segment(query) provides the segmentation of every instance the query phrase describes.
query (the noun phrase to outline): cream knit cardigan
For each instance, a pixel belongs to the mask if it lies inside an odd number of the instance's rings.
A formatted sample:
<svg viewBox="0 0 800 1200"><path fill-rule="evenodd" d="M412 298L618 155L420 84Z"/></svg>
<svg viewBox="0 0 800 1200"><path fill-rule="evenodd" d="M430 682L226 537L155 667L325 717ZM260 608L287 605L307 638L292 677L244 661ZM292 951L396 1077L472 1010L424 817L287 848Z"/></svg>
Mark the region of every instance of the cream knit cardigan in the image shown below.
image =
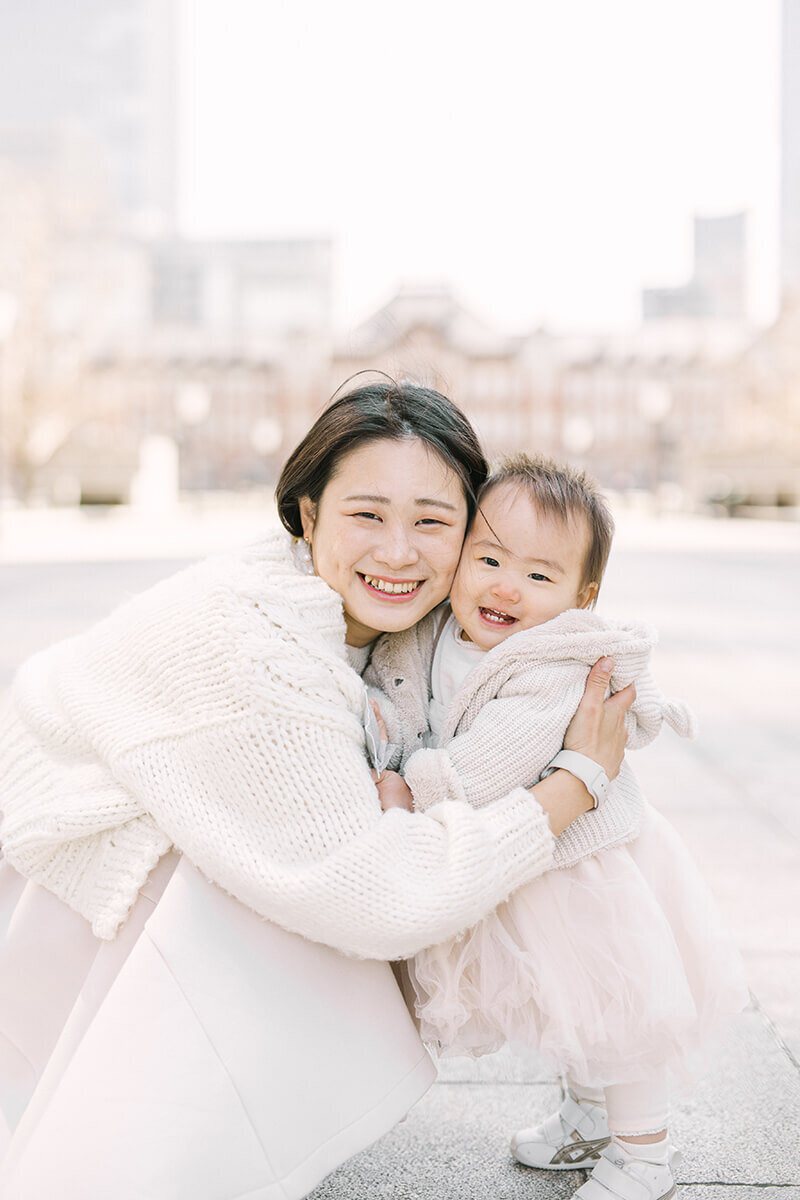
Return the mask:
<svg viewBox="0 0 800 1200"><path fill-rule="evenodd" d="M615 692L634 680L638 695L626 718L629 749L647 745L666 723L682 736L695 736L694 718L683 702L666 700L657 686L647 664L657 635L647 626L610 621L589 610L568 610L549 622L511 636L488 652L470 673L446 713L439 749L418 749L426 728L435 632L446 618L449 606L443 606L417 627L379 642L365 676L380 704L391 740L402 746L402 770L414 796L415 809L424 811L447 800L464 801L479 809L519 784L533 785L563 744L565 730L581 698L589 668L604 654L615 658L611 687ZM632 840L639 832L645 801L630 767L624 762L599 811L582 814L555 841L554 866L568 867L608 846Z"/></svg>
<svg viewBox="0 0 800 1200"><path fill-rule="evenodd" d="M419 814L382 812L364 753L364 684L346 661L341 598L317 577L303 573L288 535L281 532L246 550L202 561L129 601L88 632L38 653L19 669L0 727L0 838L9 863L84 915L99 938L113 938L157 859L173 844L213 881L259 914L292 931L360 957L395 958L410 955L471 925L552 861L553 840L546 817L527 791L515 788L487 809L445 802Z"/></svg>

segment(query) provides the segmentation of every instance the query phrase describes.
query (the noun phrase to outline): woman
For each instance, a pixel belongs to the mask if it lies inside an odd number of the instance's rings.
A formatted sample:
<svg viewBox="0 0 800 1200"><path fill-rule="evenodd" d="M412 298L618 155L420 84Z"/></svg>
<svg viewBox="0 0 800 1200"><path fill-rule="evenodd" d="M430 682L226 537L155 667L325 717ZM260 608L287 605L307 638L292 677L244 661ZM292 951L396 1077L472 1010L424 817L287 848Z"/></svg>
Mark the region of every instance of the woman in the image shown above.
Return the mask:
<svg viewBox="0 0 800 1200"><path fill-rule="evenodd" d="M12 981L0 997L7 1060L4 1102L13 1136L0 1179L4 1198L69 1198L301 1197L333 1167L389 1128L428 1087L432 1073L386 965L467 927L551 863L553 836L593 804L583 784L562 770L477 811L452 803L421 814L382 813L364 751L365 690L360 675L375 637L409 628L446 597L471 508L487 467L471 426L446 398L414 385L378 383L342 396L319 419L286 464L276 494L286 533L190 568L129 602L87 633L35 656L20 670L0 733L4 854L0 905L7 913L0 978ZM603 699L609 672L595 668L566 742L616 774L624 741L622 720L632 694ZM69 949L54 961L48 937Z"/></svg>

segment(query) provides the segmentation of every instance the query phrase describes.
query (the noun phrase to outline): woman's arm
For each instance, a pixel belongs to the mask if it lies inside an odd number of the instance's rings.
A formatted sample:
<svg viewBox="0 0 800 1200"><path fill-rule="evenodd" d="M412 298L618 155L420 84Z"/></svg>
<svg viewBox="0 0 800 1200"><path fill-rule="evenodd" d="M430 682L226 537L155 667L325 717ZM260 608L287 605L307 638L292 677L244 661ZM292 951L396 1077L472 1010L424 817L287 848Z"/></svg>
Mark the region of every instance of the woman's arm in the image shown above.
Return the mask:
<svg viewBox="0 0 800 1200"><path fill-rule="evenodd" d="M635 685L631 684L608 698L607 693L614 664L611 658L603 658L594 665L588 676L583 697L565 735L563 747L583 754L601 765L610 779L615 778L619 771L624 755L626 741L625 716L636 696ZM578 815L593 808L593 799L583 784L565 770L557 770L530 790L547 815L553 833L559 835Z"/></svg>
<svg viewBox="0 0 800 1200"><path fill-rule="evenodd" d="M364 756L359 687L348 690L351 673L324 653L325 643L311 641L311 655L299 639L253 637L261 655L249 673L235 663L239 642L207 636L215 610L196 610L180 608L187 621L131 623L129 612L96 628L88 640L67 643L33 663L16 695L15 726L11 728L3 800L7 858L25 856L31 878L40 878L51 862L63 886L55 892L77 907L75 892L86 873L84 852L90 843L94 853L84 914L111 937L152 863L173 841L206 875L250 907L288 929L356 955L378 958L404 957L472 925L514 890L550 866L554 838L545 814L531 794L520 787L477 813L464 804L441 804L432 814L382 813ZM575 806L576 780L539 785L552 822ZM87 793L87 765L102 767L102 779ZM203 699L205 720L194 714ZM130 668L131 642L138 656ZM74 818L63 827L67 808Z"/></svg>
<svg viewBox="0 0 800 1200"><path fill-rule="evenodd" d="M405 958L474 924L517 888L547 869L552 862L553 838L545 814L522 787L478 812L463 804L441 804L428 813L381 812L377 793L360 746L334 729L316 727L309 738L298 728L290 740L284 728L271 730L261 721L240 721L169 747L168 763L149 756L139 759L125 783L143 797L159 827L207 877L266 918L291 931L362 958ZM157 786L165 767L179 771L197 804ZM292 743L295 752L288 764L272 732ZM244 746L255 767L235 752Z"/></svg>

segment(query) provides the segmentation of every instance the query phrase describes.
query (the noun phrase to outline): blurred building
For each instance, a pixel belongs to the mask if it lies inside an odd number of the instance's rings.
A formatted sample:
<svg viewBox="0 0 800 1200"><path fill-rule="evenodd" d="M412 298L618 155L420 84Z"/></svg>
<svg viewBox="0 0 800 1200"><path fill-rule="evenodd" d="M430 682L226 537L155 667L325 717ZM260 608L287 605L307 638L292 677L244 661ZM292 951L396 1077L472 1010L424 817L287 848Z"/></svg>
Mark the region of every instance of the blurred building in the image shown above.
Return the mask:
<svg viewBox="0 0 800 1200"><path fill-rule="evenodd" d="M783 302L800 304L800 0L782 0L781 73L781 118L780 141L781 177L780 190L780 277Z"/></svg>
<svg viewBox="0 0 800 1200"><path fill-rule="evenodd" d="M0 327L0 500L10 494L30 501L36 494L41 469L88 414L90 401L85 381L92 359L144 334L148 319L150 276L147 251L142 244L103 225L95 228L90 219L65 226L59 193L40 174L6 158L0 158L0 308L7 314ZM84 196L92 196L88 184Z"/></svg>
<svg viewBox="0 0 800 1200"><path fill-rule="evenodd" d="M607 487L682 494L686 504L713 499L724 505L798 503L800 491L800 0L783 0L781 247L783 310L774 327L756 336L746 322L746 214L694 219L694 268L686 285L643 291L644 323L626 336L557 336L543 329L512 338L477 319L445 286L405 287L344 340L332 343L332 245L315 239L205 240L181 238L177 226L177 49L179 0L0 0L0 500L110 503L142 499L158 471L171 477L175 492L270 487L285 456L341 381L365 369L425 382L451 395L471 416L491 456L517 449L539 450L587 466Z"/></svg>
<svg viewBox="0 0 800 1200"><path fill-rule="evenodd" d="M26 0L26 4L0 0L0 307L13 314L0 329L0 492L30 500L41 493L41 475L77 427L92 415L86 381L92 359L140 337L147 327L151 281L150 260L141 236L172 229L176 207L176 44L178 0Z"/></svg>
<svg viewBox="0 0 800 1200"><path fill-rule="evenodd" d="M507 337L489 328L464 308L446 286L437 285L405 288L335 347L330 367L331 392L356 371L384 371L394 379L410 378L449 394L467 412L479 430L490 453L526 440L529 433L529 397L527 392L522 339Z"/></svg>
<svg viewBox="0 0 800 1200"><path fill-rule="evenodd" d="M729 367L725 379L727 418L715 442L693 448L687 482L688 493L713 500L729 511L800 508L800 307L785 305L774 325L759 333Z"/></svg>
<svg viewBox="0 0 800 1200"><path fill-rule="evenodd" d="M64 158L80 156L101 182L111 211L121 216L129 231L160 234L175 229L177 206L177 49L179 0L24 0L1 0L0 5L0 153L33 172L53 178L64 172Z"/></svg>
<svg viewBox="0 0 800 1200"><path fill-rule="evenodd" d="M608 488L657 490L670 483L674 494L704 498L718 471L700 466L702 455L722 445L743 401L731 370L749 344L752 335L740 325L689 319L647 324L631 334L584 336L554 335L541 329L524 338L506 338L476 321L445 288L403 290L336 348L332 363L333 384L360 370L379 369L396 378L410 377L442 390L462 406L478 429L491 457L518 449L547 453L586 467Z"/></svg>
<svg viewBox="0 0 800 1200"><path fill-rule="evenodd" d="M679 318L733 321L745 321L747 308L746 247L747 214L742 212L718 217L694 217L694 262L692 275L688 283L677 287L645 289L642 293L642 313L645 321Z"/></svg>
<svg viewBox="0 0 800 1200"><path fill-rule="evenodd" d="M149 248L152 270L150 313L150 336L177 348L183 345L207 352L284 354L287 343L295 339L328 339L331 322L331 242L307 239L228 241L173 239L153 242ZM328 351L327 341L315 351Z"/></svg>
<svg viewBox="0 0 800 1200"><path fill-rule="evenodd" d="M689 494L713 499L730 511L800 506L800 0L782 0L780 168L780 314L771 327L754 335L721 376L726 418L714 443L693 447L688 466L687 487Z"/></svg>
<svg viewBox="0 0 800 1200"><path fill-rule="evenodd" d="M631 334L582 339L561 339L556 389L552 397L555 454L586 466L607 488L669 494L671 504L691 506L708 498L708 475L698 464L698 458L723 443L740 403L739 388L730 371L749 342L749 335L689 321L680 324L644 326Z"/></svg>
<svg viewBox="0 0 800 1200"><path fill-rule="evenodd" d="M280 364L256 359L181 357L121 358L93 362L84 379L87 402L85 415L38 473L39 490L53 501L110 504L140 500L155 452L163 462L164 446L174 458L174 487L184 492L271 488L285 452L285 429L291 422L291 384Z"/></svg>
<svg viewBox="0 0 800 1200"><path fill-rule="evenodd" d="M84 503L113 503L132 499L152 447L166 438L177 451L176 486L184 491L231 490L272 486L284 455L305 430L326 394L331 342L331 247L327 241L286 240L235 242L175 239L142 244L146 267L145 318L129 324L129 335L86 358L79 419L73 422L68 436L36 474L40 493L56 500L79 496Z"/></svg>

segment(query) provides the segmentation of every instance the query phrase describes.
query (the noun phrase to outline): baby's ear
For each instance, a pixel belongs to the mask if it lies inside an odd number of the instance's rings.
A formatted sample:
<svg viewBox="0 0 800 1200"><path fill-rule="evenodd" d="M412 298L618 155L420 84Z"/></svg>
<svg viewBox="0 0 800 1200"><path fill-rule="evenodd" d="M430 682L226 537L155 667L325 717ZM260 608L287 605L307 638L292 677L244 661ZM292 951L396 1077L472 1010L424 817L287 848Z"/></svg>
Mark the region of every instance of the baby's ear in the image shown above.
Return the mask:
<svg viewBox="0 0 800 1200"><path fill-rule="evenodd" d="M595 582L590 582L582 587L578 595L578 603L577 607L584 609L592 606L596 600L599 589L599 584Z"/></svg>

